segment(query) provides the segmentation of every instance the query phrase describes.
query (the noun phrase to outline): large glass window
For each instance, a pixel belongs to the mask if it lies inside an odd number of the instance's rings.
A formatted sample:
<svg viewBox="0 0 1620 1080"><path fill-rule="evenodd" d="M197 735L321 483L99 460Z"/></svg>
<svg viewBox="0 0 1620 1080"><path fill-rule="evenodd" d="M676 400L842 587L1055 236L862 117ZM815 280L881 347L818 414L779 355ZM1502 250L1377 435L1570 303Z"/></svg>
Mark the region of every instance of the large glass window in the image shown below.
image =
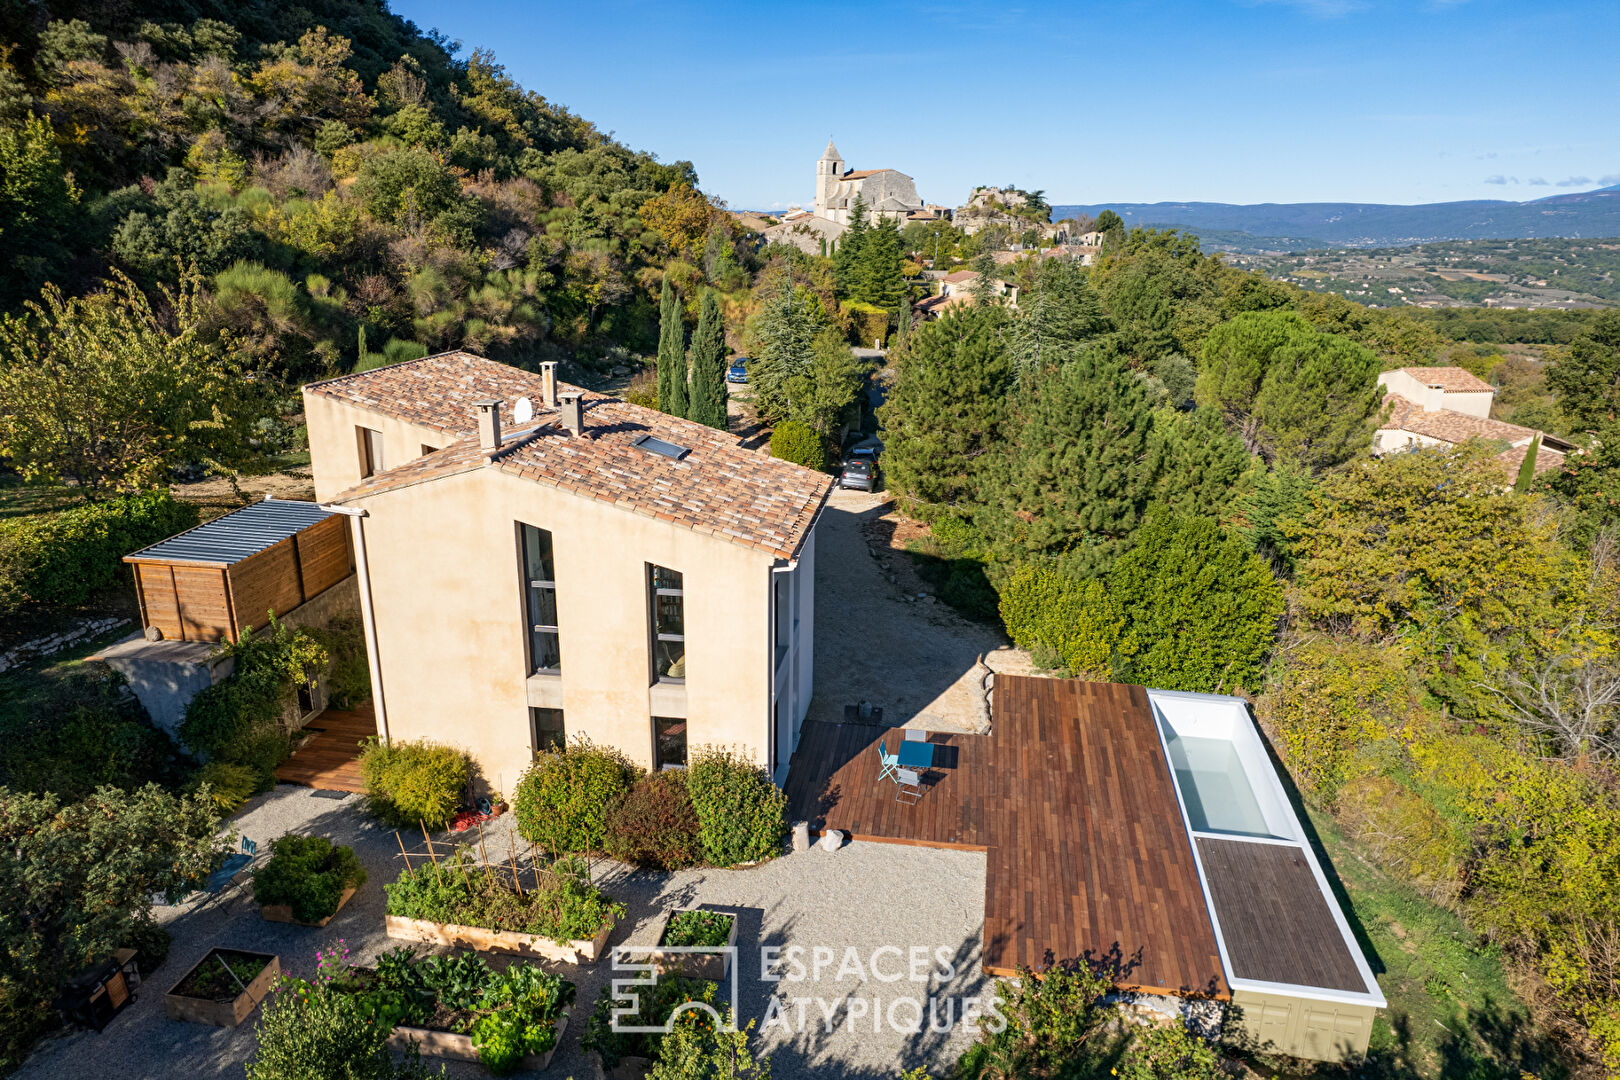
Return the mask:
<svg viewBox="0 0 1620 1080"><path fill-rule="evenodd" d="M655 769L662 769L674 767L685 767L687 763L687 720L682 718L654 717L655 741Z"/></svg>
<svg viewBox="0 0 1620 1080"><path fill-rule="evenodd" d="M531 745L534 753L551 750L562 750L566 744L563 710L555 708L545 708L531 707L529 711L531 727Z"/></svg>
<svg viewBox="0 0 1620 1080"><path fill-rule="evenodd" d="M530 644L530 673L560 674L560 651L551 532L525 524L520 526Z"/></svg>
<svg viewBox="0 0 1620 1080"><path fill-rule="evenodd" d="M652 646L654 678L658 681L683 682L687 673L684 645L683 577L681 573L657 566L649 566L649 592L652 611Z"/></svg>

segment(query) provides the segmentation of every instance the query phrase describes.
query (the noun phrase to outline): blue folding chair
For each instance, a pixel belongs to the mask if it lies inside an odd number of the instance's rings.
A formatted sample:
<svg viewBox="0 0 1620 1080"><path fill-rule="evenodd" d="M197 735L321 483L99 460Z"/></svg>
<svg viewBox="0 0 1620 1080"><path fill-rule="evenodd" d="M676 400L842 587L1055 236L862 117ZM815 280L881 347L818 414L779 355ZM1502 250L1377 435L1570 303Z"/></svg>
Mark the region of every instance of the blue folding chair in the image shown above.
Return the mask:
<svg viewBox="0 0 1620 1080"><path fill-rule="evenodd" d="M879 755L881 767L879 777L880 781L885 778L896 779L895 774L898 764L898 755L889 753L884 746L883 742L880 738L876 744Z"/></svg>
<svg viewBox="0 0 1620 1080"><path fill-rule="evenodd" d="M234 879L238 874L256 859L257 849L256 841L243 837L241 841L241 850L228 856L222 865L210 874L202 890L209 895L216 895L223 891Z"/></svg>

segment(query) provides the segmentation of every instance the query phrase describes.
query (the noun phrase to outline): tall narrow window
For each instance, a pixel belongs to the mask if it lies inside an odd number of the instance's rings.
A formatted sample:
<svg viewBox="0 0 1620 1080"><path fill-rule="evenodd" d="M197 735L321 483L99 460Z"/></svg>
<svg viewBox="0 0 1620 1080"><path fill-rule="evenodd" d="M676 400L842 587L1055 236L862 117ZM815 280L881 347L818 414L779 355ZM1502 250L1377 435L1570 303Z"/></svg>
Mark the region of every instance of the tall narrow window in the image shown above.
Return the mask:
<svg viewBox="0 0 1620 1080"><path fill-rule="evenodd" d="M655 749L655 768L659 770L676 767L684 768L687 763L687 722L685 718L654 717Z"/></svg>
<svg viewBox="0 0 1620 1080"><path fill-rule="evenodd" d="M369 477L384 470L382 434L379 430L361 426L356 429L359 450L362 479Z"/></svg>
<svg viewBox="0 0 1620 1080"><path fill-rule="evenodd" d="M562 750L566 742L563 709L531 707L529 711L531 726L531 745L534 753L538 754L544 751Z"/></svg>
<svg viewBox="0 0 1620 1080"><path fill-rule="evenodd" d="M520 527L530 644L530 673L560 674L560 653L551 532L524 524Z"/></svg>
<svg viewBox="0 0 1620 1080"><path fill-rule="evenodd" d="M652 611L652 638L653 672L655 681L683 682L686 675L686 662L684 645L683 574L662 567L649 566L649 592Z"/></svg>

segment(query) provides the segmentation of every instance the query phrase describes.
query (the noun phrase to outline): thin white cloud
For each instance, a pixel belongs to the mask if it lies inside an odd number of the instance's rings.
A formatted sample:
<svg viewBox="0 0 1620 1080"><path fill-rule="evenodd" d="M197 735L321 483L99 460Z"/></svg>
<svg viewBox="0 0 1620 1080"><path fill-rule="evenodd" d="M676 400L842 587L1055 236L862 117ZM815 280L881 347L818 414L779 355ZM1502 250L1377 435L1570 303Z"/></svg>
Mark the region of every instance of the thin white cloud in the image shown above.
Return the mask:
<svg viewBox="0 0 1620 1080"><path fill-rule="evenodd" d="M1518 177L1508 177L1501 174L1497 174L1486 178L1485 183L1494 185L1519 184Z"/></svg>
<svg viewBox="0 0 1620 1080"><path fill-rule="evenodd" d="M1571 176L1557 182L1557 186L1564 187L1571 187L1584 186L1591 183L1591 179L1586 176Z"/></svg>
<svg viewBox="0 0 1620 1080"><path fill-rule="evenodd" d="M1620 173L1608 174L1598 178L1597 183L1601 186L1611 186L1616 184L1620 184Z"/></svg>
<svg viewBox="0 0 1620 1080"><path fill-rule="evenodd" d="M1550 182L1543 177L1531 177L1526 182L1532 186L1547 186Z"/></svg>

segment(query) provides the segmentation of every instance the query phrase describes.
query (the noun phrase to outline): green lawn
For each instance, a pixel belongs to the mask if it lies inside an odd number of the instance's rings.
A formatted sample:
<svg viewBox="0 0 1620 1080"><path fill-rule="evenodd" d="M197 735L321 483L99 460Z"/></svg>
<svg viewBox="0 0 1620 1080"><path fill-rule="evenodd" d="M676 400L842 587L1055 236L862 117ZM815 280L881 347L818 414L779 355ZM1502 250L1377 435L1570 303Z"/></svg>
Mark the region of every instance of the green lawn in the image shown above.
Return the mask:
<svg viewBox="0 0 1620 1080"><path fill-rule="evenodd" d="M22 516L61 508L82 501L74 489L63 486L25 484L18 476L8 473L0 473L0 519Z"/></svg>
<svg viewBox="0 0 1620 1080"><path fill-rule="evenodd" d="M1508 985L1499 949L1480 941L1453 912L1434 903L1366 860L1325 814L1313 811L1308 813L1342 886L1388 1005L1375 1022L1367 1065L1353 1071L1359 1077L1466 1078L1470 1080L1516 1080L1525 1070L1546 1078L1562 1076L1554 1042L1532 1025L1527 1008Z"/></svg>

